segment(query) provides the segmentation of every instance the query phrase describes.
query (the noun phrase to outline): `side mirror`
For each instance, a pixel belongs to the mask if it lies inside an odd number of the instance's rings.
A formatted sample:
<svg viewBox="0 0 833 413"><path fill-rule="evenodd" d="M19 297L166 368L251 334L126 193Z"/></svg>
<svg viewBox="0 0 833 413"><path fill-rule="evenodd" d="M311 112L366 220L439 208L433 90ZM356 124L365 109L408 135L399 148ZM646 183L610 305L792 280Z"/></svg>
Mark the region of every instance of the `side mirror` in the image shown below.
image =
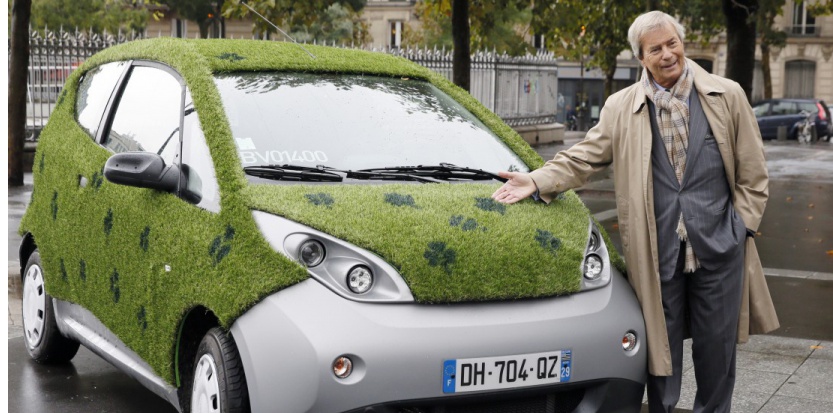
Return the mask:
<svg viewBox="0 0 833 413"><path fill-rule="evenodd" d="M115 154L108 159L104 168L104 176L111 182L129 186L154 189L169 192L176 192L179 183L180 175L179 168L175 165L166 166L165 162L160 155L148 152L125 152Z"/></svg>

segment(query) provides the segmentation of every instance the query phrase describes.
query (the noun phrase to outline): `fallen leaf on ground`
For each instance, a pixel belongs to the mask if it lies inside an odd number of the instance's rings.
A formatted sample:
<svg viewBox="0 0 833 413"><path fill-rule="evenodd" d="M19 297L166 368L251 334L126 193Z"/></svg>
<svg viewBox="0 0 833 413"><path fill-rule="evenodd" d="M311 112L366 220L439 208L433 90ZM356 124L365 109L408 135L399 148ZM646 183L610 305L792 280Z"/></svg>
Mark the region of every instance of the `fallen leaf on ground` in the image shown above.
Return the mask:
<svg viewBox="0 0 833 413"><path fill-rule="evenodd" d="M619 226L618 224L613 224L612 229L617 230L618 230Z"/></svg>
<svg viewBox="0 0 833 413"><path fill-rule="evenodd" d="M791 202L792 201L792 197L787 197L786 200L787 202Z"/></svg>
<svg viewBox="0 0 833 413"><path fill-rule="evenodd" d="M823 349L825 347L818 345L813 345L809 347L812 349L817 350Z"/></svg>
<svg viewBox="0 0 833 413"><path fill-rule="evenodd" d="M756 232L756 236L760 236L763 234L760 232Z"/></svg>
<svg viewBox="0 0 833 413"><path fill-rule="evenodd" d="M812 203L811 202L808 206L808 208L814 208L814 204Z"/></svg>
<svg viewBox="0 0 833 413"><path fill-rule="evenodd" d="M808 220L813 220L813 216L808 216Z"/></svg>
<svg viewBox="0 0 833 413"><path fill-rule="evenodd" d="M829 250L825 253L827 253L827 255L833 256L833 250Z"/></svg>

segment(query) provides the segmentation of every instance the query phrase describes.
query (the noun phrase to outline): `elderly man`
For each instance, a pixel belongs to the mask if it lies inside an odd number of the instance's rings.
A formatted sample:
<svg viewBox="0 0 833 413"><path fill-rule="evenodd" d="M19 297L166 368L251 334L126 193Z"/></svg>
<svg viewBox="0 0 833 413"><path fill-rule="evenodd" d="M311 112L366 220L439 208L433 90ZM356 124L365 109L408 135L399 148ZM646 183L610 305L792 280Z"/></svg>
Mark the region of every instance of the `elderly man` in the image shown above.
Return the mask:
<svg viewBox="0 0 833 413"><path fill-rule="evenodd" d="M743 90L735 82L710 74L684 56L684 29L673 17L655 10L637 17L627 34L633 50L645 69L639 82L611 96L603 108L599 122L581 142L555 156L543 167L530 173L500 172L508 181L491 196L498 201L511 204L532 195L548 203L556 193L582 185L590 174L613 164L620 234L628 269L628 278L640 301L646 323L649 358L648 400L650 412L671 412L678 401L681 385L683 340L688 332L693 339L693 357L697 387L694 412L730 412L735 375L736 342L746 341L749 334L769 332L779 327L753 238L762 216L768 195L768 179L759 129Z"/></svg>

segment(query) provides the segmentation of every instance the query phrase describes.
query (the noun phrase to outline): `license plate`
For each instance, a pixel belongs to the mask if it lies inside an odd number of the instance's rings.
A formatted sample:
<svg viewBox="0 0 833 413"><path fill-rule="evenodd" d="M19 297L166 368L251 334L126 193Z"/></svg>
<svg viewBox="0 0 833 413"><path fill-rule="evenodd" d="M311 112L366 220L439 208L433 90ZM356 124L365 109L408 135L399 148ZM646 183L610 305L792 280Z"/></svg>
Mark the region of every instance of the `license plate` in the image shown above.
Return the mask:
<svg viewBox="0 0 833 413"><path fill-rule="evenodd" d="M565 382L569 382L571 375L571 350L492 357L443 360L443 393L453 393L522 387Z"/></svg>

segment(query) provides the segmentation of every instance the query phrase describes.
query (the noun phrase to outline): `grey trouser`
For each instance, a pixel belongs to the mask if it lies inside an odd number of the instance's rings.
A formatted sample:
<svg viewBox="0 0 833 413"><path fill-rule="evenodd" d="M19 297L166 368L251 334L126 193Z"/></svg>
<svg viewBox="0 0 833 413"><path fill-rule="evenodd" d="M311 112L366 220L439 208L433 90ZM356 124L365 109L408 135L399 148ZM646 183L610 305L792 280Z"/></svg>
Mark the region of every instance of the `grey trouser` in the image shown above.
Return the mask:
<svg viewBox="0 0 833 413"><path fill-rule="evenodd" d="M743 268L743 249L741 244L737 254L721 268L711 271L701 268L691 274L683 274L684 248L680 248L681 253L673 277L667 281L661 281L662 300L669 340L673 371L673 376L654 376L649 374L647 386L649 409L650 413L665 412L671 413L679 400L682 375L682 361L685 327L688 322L692 341L692 355L697 388L693 409L694 413L730 412L735 379L737 329L742 294Z"/></svg>

